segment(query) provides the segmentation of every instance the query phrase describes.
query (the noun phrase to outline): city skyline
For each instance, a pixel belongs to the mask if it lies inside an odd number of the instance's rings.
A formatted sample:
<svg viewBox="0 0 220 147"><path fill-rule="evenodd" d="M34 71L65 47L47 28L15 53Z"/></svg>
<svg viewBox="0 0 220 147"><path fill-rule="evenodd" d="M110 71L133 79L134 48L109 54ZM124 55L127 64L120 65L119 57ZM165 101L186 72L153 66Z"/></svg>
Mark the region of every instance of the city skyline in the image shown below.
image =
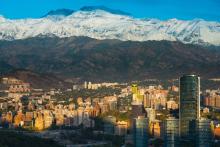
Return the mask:
<svg viewBox="0 0 220 147"><path fill-rule="evenodd" d="M212 109L206 101L206 97L213 99L219 104L220 97L219 96L220 90L211 90L205 89L200 93L200 78L195 75L185 75L175 82L170 80L153 84L151 79L148 83L142 81L138 81L126 83L115 82L111 83L104 82L96 83L84 81L66 89L34 89L30 84L12 77L5 77L1 79L1 91L4 96L0 97L0 128L16 130L22 128L25 135L26 130L32 130L31 134L42 137L45 132L48 136L47 139L51 139L56 142L62 145L66 143L66 139L69 140L69 144L82 144L75 140L71 140L71 137L63 138L53 136L54 132L58 135L62 136L70 133L69 130L75 130L84 138L77 138L81 141L93 145L123 145L132 145L138 147L144 147L152 145L159 145L167 147L175 147L186 144L193 145L197 147L203 146L208 147L212 144L218 144L218 142L214 143L212 139L216 139L220 136L218 119L213 118L209 120L209 113L215 112L214 116L218 117L219 112ZM109 139L104 139L97 135L97 131L104 136L109 136ZM94 140L90 143L86 141L87 137ZM87 136L86 130L91 134ZM97 137L90 138L90 135ZM76 134L73 131L72 135Z"/></svg>
<svg viewBox="0 0 220 147"><path fill-rule="evenodd" d="M187 0L183 1L173 0L43 0L0 0L0 147L61 147L78 146L83 147L94 146L101 147L105 146L118 147L220 147L220 13L220 0Z"/></svg>

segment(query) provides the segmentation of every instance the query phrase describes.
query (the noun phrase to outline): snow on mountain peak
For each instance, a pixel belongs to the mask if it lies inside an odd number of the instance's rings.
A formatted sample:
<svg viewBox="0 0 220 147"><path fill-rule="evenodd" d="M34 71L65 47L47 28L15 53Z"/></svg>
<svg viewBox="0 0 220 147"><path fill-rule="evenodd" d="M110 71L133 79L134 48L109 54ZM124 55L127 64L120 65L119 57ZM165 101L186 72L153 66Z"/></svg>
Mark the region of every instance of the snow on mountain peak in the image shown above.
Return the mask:
<svg viewBox="0 0 220 147"><path fill-rule="evenodd" d="M162 21L157 19L139 19L129 16L117 11L110 10L104 7L85 7L78 11L74 12L70 10L63 9L52 12L48 14L52 14L45 17L37 19L24 19L14 20L6 19L0 16L0 40L8 40L23 39L31 37L40 36L56 36L60 37L81 36L85 36L97 39L117 39L125 41L127 40L136 41L159 40L180 41L184 43L203 44L207 44L220 45L220 22L211 22L199 19L188 21L172 19L166 21Z"/></svg>
<svg viewBox="0 0 220 147"><path fill-rule="evenodd" d="M0 16L0 23L3 22L7 21L6 20L1 14Z"/></svg>

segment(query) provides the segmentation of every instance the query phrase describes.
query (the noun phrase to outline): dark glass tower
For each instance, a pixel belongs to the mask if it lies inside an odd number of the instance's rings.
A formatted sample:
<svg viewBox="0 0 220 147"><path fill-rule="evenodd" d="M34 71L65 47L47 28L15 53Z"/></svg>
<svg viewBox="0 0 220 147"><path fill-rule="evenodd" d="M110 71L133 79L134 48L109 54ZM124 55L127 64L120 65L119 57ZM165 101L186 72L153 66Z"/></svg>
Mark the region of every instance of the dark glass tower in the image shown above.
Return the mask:
<svg viewBox="0 0 220 147"><path fill-rule="evenodd" d="M188 139L192 137L190 136L193 136L190 131L190 128L192 128L191 123L191 122L199 118L200 116L200 79L198 76L194 75L185 75L180 78L180 106L179 110L180 120L180 137L183 139Z"/></svg>
<svg viewBox="0 0 220 147"><path fill-rule="evenodd" d="M178 147L179 145L179 120L173 117L170 117L164 121L163 126L164 143L164 147Z"/></svg>
<svg viewBox="0 0 220 147"><path fill-rule="evenodd" d="M196 142L196 147L211 147L212 136L210 124L211 124L211 121L209 119L203 118L199 118L201 119L198 119L195 121L196 125L196 130L195 128L196 134L195 140Z"/></svg>

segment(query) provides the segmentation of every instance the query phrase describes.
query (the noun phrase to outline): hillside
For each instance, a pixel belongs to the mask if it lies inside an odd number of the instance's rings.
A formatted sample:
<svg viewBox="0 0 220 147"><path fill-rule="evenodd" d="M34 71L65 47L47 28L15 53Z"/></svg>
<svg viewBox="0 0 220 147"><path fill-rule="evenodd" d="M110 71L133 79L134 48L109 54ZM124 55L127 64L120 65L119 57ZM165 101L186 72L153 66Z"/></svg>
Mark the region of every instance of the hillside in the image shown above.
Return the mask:
<svg viewBox="0 0 220 147"><path fill-rule="evenodd" d="M85 37L71 37L67 38L47 37L37 37L24 40L8 41L0 41L0 63L2 64L1 69L2 74L8 73L10 70L17 69L25 69L44 74L53 74L53 75L65 78L78 78L90 80L131 80L149 78L175 78L185 73L195 73L205 77L219 77L220 73L219 69L220 65L220 51L218 47L211 47L207 48L200 46L183 44L179 42L158 41L136 42L112 40L97 40Z"/></svg>
<svg viewBox="0 0 220 147"><path fill-rule="evenodd" d="M72 83L66 82L62 79L57 77L52 74L43 74L35 72L29 71L30 70L16 69L18 70L13 70L6 74L3 75L9 77L13 77L22 81L30 83L32 88L48 89L53 88L58 88L60 89L69 87L73 86L70 84Z"/></svg>

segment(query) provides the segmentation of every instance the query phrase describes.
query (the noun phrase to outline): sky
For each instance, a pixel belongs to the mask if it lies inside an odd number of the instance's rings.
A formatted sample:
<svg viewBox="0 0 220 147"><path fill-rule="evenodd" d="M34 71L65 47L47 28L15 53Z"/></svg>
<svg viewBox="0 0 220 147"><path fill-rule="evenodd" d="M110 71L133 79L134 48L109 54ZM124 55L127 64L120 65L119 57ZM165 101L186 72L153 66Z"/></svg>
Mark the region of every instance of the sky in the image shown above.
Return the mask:
<svg viewBox="0 0 220 147"><path fill-rule="evenodd" d="M0 0L0 14L7 18L15 19L26 18L38 18L43 16L51 10L61 9L63 8L77 10L84 6L104 6L108 7L112 9L116 9L124 11L130 13L133 17L142 18L155 18L165 20L175 18L185 20L190 20L200 18L205 20L218 21L220 22L220 0Z"/></svg>

